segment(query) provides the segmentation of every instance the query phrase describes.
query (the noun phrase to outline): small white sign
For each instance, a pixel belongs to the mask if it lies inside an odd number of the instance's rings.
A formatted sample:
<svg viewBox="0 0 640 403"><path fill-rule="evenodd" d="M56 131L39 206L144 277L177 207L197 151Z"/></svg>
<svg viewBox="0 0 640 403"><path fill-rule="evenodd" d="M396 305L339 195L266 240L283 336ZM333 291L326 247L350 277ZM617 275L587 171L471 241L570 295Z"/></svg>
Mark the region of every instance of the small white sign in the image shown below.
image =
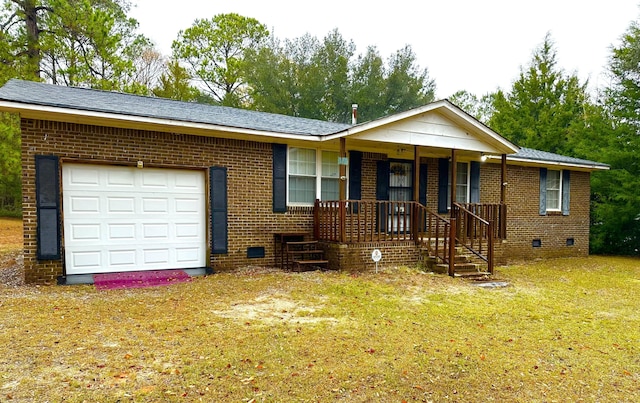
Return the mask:
<svg viewBox="0 0 640 403"><path fill-rule="evenodd" d="M381 260L382 256L382 254L380 250L378 249L374 249L371 256L373 261L377 263L378 262Z"/></svg>

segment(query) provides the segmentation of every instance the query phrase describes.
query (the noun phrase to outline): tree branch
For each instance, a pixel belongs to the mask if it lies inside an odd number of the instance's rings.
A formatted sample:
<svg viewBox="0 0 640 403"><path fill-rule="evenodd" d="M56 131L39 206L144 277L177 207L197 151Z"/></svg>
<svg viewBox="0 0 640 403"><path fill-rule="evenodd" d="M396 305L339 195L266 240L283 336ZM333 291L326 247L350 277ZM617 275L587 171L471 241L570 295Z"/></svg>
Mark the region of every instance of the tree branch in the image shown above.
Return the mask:
<svg viewBox="0 0 640 403"><path fill-rule="evenodd" d="M47 11L51 13L54 13L54 9L48 6L39 6L34 8L35 12L44 11L42 10Z"/></svg>
<svg viewBox="0 0 640 403"><path fill-rule="evenodd" d="M15 11L8 19L5 23L0 26L0 30L5 31L6 31L7 28L9 28L21 20L19 19L13 21L15 17L18 17L18 15Z"/></svg>

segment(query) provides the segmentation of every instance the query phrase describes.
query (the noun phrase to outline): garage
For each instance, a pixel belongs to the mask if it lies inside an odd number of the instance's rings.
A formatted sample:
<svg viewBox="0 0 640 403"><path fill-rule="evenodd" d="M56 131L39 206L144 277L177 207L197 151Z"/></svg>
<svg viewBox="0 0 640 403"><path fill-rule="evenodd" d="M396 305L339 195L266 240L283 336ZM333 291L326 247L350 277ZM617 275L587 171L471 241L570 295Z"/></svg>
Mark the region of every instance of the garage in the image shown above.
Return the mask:
<svg viewBox="0 0 640 403"><path fill-rule="evenodd" d="M146 168L66 163L62 165L62 198L65 263L66 275L186 268L206 267L206 225L205 172L175 169Z"/></svg>

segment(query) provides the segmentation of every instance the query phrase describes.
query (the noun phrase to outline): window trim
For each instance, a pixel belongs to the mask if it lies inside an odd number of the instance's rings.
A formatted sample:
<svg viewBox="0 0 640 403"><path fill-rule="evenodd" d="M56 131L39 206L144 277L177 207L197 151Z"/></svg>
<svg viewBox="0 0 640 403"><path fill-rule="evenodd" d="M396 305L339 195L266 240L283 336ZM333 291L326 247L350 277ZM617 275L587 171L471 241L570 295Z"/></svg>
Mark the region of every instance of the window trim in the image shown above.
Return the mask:
<svg viewBox="0 0 640 403"><path fill-rule="evenodd" d="M545 206L547 212L557 213L562 211L563 195L563 170L547 169L547 174L545 186L545 191L546 195ZM549 185L549 172L558 172L558 180L559 186L557 190L558 196L558 200L557 207L553 208L549 207L549 194L550 190ZM552 189L552 191L556 191Z"/></svg>
<svg viewBox="0 0 640 403"><path fill-rule="evenodd" d="M565 169L557 170L559 169L551 169L551 171L560 171L560 192L559 209L547 209L547 178L549 169L545 167L540 167L539 171L540 185L540 190L539 215L544 216L549 214L556 215L559 213L565 216L570 216L571 194L571 170Z"/></svg>
<svg viewBox="0 0 640 403"><path fill-rule="evenodd" d="M323 176L322 169L322 153L327 152L336 153L339 157L339 151L328 149L304 147L289 146L287 147L286 176L287 189L286 196L286 205L294 207L304 207L313 206L316 199L321 200L322 190L322 179L331 178ZM294 175L292 176L307 177L315 177L315 196L314 201L310 203L304 202L291 202L290 199L291 188L290 183L291 174L290 165L290 156L293 149L315 150L315 168L316 166L315 176L309 175ZM348 182L348 168L346 174ZM347 194L349 190L347 181ZM338 166L338 174L339 176L339 164ZM340 177L338 176L338 181L340 182Z"/></svg>
<svg viewBox="0 0 640 403"><path fill-rule="evenodd" d="M465 201L462 203L469 203L470 199L471 183L471 161L457 161L457 164L466 164L466 188ZM452 204L451 199L452 172L452 164L450 160L449 164L448 175L447 194L447 198L448 210ZM458 196L457 188L456 190L456 196ZM461 202L455 201L459 203ZM455 184L458 185L458 183Z"/></svg>

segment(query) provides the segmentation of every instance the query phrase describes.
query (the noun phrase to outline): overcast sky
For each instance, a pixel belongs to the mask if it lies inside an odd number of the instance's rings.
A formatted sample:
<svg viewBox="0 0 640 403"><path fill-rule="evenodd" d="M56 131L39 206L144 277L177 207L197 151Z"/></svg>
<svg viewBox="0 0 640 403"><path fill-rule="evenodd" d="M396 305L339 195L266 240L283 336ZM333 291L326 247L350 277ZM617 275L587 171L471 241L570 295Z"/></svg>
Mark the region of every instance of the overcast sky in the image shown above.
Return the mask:
<svg viewBox="0 0 640 403"><path fill-rule="evenodd" d="M436 98L444 98L463 89L480 96L500 88L509 90L519 74L520 68L529 64L534 49L543 42L545 34L549 32L555 42L560 67L570 73L576 72L582 80L589 79L591 89L605 85L607 81L604 73L612 44L616 45L632 21L636 21L640 15L639 0L526 0L382 1L333 0L311 1L257 0L133 0L132 16L139 21L141 32L153 40L164 55L170 55L170 47L179 30L188 28L196 18L210 18L217 14L234 12L261 21L278 39L295 39L307 33L320 39L336 27L346 40L354 40L357 53L364 53L368 45L374 45L385 59L409 43L417 56L420 67L428 69L430 77L436 81Z"/></svg>

